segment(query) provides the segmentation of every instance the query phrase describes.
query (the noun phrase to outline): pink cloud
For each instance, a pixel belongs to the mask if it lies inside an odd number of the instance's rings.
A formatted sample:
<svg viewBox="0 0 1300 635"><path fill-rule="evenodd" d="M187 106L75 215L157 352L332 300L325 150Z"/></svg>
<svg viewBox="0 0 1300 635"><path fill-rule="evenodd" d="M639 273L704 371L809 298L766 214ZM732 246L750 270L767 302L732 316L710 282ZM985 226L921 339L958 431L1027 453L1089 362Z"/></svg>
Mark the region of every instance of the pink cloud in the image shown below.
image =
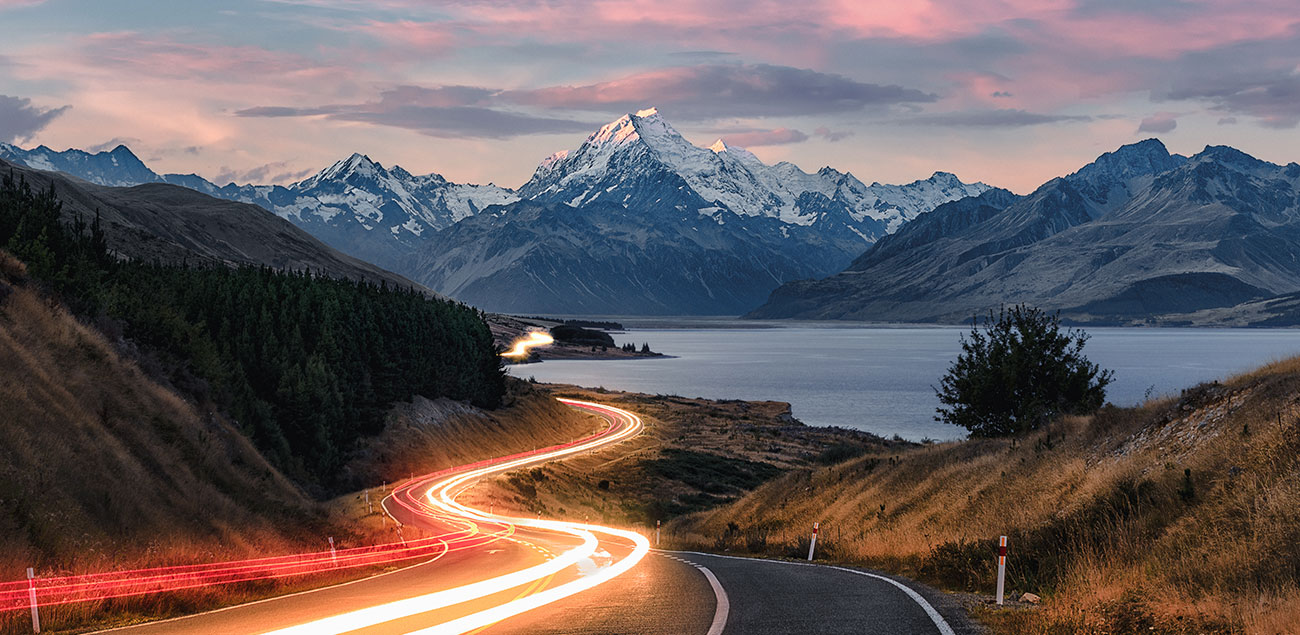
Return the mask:
<svg viewBox="0 0 1300 635"><path fill-rule="evenodd" d="M244 79L275 76L278 82L286 78L329 77L336 81L351 73L346 66L319 62L303 55L252 46L234 46L191 43L163 37L152 37L132 32L93 33L85 37L79 48L80 61L86 67L138 73L152 78L217 80Z"/></svg>
<svg viewBox="0 0 1300 635"><path fill-rule="evenodd" d="M757 130L724 134L723 140L726 144L745 148L800 143L810 138L807 134L795 129L783 128L778 128L770 130Z"/></svg>
<svg viewBox="0 0 1300 635"><path fill-rule="evenodd" d="M455 38L449 27L443 23L406 20L387 22L371 20L356 27L360 32L373 36L389 47L398 47L411 51L416 51L427 54L441 54L450 50L455 42Z"/></svg>

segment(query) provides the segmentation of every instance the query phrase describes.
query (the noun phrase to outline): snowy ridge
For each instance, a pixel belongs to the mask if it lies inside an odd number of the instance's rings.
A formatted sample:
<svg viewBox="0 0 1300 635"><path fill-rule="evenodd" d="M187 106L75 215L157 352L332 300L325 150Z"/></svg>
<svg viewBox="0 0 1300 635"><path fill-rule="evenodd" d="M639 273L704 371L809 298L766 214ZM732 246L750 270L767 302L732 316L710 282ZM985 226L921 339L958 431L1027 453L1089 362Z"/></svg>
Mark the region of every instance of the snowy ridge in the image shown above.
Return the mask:
<svg viewBox="0 0 1300 635"><path fill-rule="evenodd" d="M866 243L942 203L982 193L990 187L981 183L964 184L952 174L937 172L931 178L904 185L864 184L852 175L826 167L812 175L785 161L769 166L741 147L730 146L720 139L708 147L693 146L653 108L622 116L592 133L577 150L557 152L543 161L530 181L519 189L524 198L580 205L600 199L633 206L646 199L635 188L653 175L667 172L679 176L702 203L694 209L710 216L721 208L742 216L765 216L796 225L815 225L841 209ZM661 195L652 202L662 203Z"/></svg>
<svg viewBox="0 0 1300 635"><path fill-rule="evenodd" d="M333 246L373 262L390 262L398 246L407 250L432 233L469 216L490 205L507 204L519 199L511 190L491 185L455 184L436 174L415 176L399 166L387 168L358 152L333 164L313 176L288 186L227 184L221 187L197 175L156 174L123 145L106 152L90 153L74 149L58 152L43 146L27 151L9 144L0 144L0 157L36 169L64 172L99 185L121 187L160 182L182 186L221 198L256 204L301 226ZM395 240L402 245L389 245L356 237L357 230L366 233L379 229L389 242Z"/></svg>

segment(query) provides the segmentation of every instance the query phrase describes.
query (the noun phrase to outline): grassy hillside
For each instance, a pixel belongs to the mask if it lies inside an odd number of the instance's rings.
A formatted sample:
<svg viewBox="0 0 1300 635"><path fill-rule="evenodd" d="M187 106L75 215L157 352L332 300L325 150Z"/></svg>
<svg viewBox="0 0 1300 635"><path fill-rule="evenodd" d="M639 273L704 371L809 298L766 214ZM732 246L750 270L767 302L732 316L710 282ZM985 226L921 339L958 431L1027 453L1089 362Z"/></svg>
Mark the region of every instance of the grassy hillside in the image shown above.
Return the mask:
<svg viewBox="0 0 1300 635"><path fill-rule="evenodd" d="M57 189L36 192L24 181L6 173L0 183L0 243L26 263L35 279L81 316L140 347L157 368L155 373L198 402L209 401L232 418L275 465L314 494L337 492L344 485L337 477L361 439L379 432L389 406L417 395L465 400L484 407L497 406L504 391L504 374L489 330L480 313L465 305L379 284L261 267L148 263L116 259L108 249L112 237L97 217L90 224L77 217L66 223Z"/></svg>
<svg viewBox="0 0 1300 635"><path fill-rule="evenodd" d="M238 429L221 416L196 406L155 382L100 335L31 287L21 263L0 251L0 569L3 579L17 578L25 566L42 570L95 570L183 554L199 558L219 544L233 554L282 549L296 540L298 533L325 521L320 509L264 459Z"/></svg>
<svg viewBox="0 0 1300 635"><path fill-rule="evenodd" d="M976 610L1001 633L1295 633L1300 617L1300 357L1225 381L1188 389L1180 396L1125 409L1107 407L1094 416L1064 419L1024 439L957 442L904 451L876 452L831 466L787 474L725 508L686 517L670 528L677 545L780 555L805 552L812 521L822 522L821 556L907 574L952 590L992 593L995 577L995 546L998 535L1010 536L1008 587L1013 598L1026 591L1045 596L1043 606L1030 610Z"/></svg>

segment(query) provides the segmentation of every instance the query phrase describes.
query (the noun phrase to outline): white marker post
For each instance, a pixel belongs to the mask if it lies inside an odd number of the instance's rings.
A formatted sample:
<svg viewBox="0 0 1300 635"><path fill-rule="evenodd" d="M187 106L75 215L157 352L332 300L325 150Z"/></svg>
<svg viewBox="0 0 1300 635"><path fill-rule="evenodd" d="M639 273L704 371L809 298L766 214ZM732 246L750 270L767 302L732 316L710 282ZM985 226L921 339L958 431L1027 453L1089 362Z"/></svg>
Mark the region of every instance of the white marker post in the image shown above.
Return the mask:
<svg viewBox="0 0 1300 635"><path fill-rule="evenodd" d="M328 540L330 547L331 555L334 567L338 567L335 545L332 535Z"/></svg>
<svg viewBox="0 0 1300 635"><path fill-rule="evenodd" d="M32 625L34 633L39 633L41 632L34 576L34 569L29 567L27 570L27 576L29 583L29 595L32 617Z"/></svg>
<svg viewBox="0 0 1300 635"><path fill-rule="evenodd" d="M809 562L813 561L815 548L817 541L819 525L819 522L815 522L811 538L809 552L807 558Z"/></svg>
<svg viewBox="0 0 1300 635"><path fill-rule="evenodd" d="M656 526L655 543L658 547L660 543L660 532L661 520L656 520Z"/></svg>
<svg viewBox="0 0 1300 635"><path fill-rule="evenodd" d="M1004 600L1004 593L1005 571L1007 548L1007 536L1003 535L999 540L997 581L996 592L996 603L1003 606Z"/></svg>

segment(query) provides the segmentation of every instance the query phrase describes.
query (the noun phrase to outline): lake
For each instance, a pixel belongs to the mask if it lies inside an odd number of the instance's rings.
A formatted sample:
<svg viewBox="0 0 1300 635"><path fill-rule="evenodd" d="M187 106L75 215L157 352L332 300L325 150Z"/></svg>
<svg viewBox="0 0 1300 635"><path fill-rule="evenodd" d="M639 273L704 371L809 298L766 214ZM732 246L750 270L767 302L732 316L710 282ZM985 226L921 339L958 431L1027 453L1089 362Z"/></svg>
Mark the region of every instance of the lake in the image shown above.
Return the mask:
<svg viewBox="0 0 1300 635"><path fill-rule="evenodd" d="M630 330L613 335L617 342L649 343L652 349L675 358L614 361L554 361L510 367L512 375L542 381L650 393L695 397L785 401L791 403L795 417L807 424L849 427L914 440L963 438L966 430L932 420L938 401L932 389L960 350L959 337L969 329L957 327L891 327L812 323L782 325L724 320L692 319L677 321L619 319ZM1083 351L1091 360L1116 373L1107 400L1122 406L1142 402L1144 395L1176 394L1183 388L1250 369L1280 358L1300 354L1300 329L1189 329L1089 328L1090 340Z"/></svg>

